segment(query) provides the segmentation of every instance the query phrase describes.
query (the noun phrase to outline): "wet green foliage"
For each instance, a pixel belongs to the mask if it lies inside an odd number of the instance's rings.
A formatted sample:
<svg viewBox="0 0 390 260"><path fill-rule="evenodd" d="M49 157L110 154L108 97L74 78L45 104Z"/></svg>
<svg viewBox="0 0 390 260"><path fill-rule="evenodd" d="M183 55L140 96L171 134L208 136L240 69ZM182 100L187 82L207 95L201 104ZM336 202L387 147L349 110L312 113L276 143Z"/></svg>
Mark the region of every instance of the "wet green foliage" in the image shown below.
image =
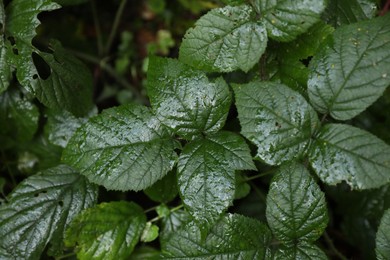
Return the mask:
<svg viewBox="0 0 390 260"><path fill-rule="evenodd" d="M389 259L390 207L390 114L390 14L379 16L380 2L371 0L295 0L200 0L96 1L76 0L0 1L0 259L6 259L214 259L319 259L336 258Z"/></svg>

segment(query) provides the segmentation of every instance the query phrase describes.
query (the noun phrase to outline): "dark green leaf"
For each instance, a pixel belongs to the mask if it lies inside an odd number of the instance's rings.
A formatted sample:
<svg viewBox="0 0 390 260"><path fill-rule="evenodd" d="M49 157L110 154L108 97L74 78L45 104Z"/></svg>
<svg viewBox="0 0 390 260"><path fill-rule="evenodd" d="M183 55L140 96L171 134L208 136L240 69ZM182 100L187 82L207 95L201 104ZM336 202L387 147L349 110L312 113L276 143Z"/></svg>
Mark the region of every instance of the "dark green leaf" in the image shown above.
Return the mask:
<svg viewBox="0 0 390 260"><path fill-rule="evenodd" d="M231 205L235 194L235 170L255 169L248 146L243 139L239 136L230 132L220 132L205 139L199 139L189 143L184 148L180 156L178 164L178 181L179 191L185 206L198 223L206 228L213 224L213 223L226 208Z"/></svg>
<svg viewBox="0 0 390 260"><path fill-rule="evenodd" d="M54 0L54 2L56 2L62 6L78 5L81 4L85 3L89 0Z"/></svg>
<svg viewBox="0 0 390 260"><path fill-rule="evenodd" d="M146 224L146 217L141 207L134 203L122 201L116 201L108 203L102 203L93 208L88 209L83 212L72 222L66 232L65 242L67 246L72 246L76 245L78 258L83 260L96 259L128 259L139 239Z"/></svg>
<svg viewBox="0 0 390 260"><path fill-rule="evenodd" d="M170 172L160 180L159 180L150 187L144 190L145 194L152 200L157 202L166 203L170 202L172 200L176 197L178 193L177 184L177 180L175 172L171 171L173 172Z"/></svg>
<svg viewBox="0 0 390 260"><path fill-rule="evenodd" d="M278 249L275 254L274 257L275 260L279 259L288 260L298 260L296 259L303 260L327 260L328 258L322 250L313 244L300 243L295 246L291 247L283 247Z"/></svg>
<svg viewBox="0 0 390 260"><path fill-rule="evenodd" d="M184 210L177 210L172 212L165 206L169 213L169 214L162 219L162 226L160 234L160 243L163 248L165 242L169 241L169 237L172 236L180 229L191 220L191 216Z"/></svg>
<svg viewBox="0 0 390 260"><path fill-rule="evenodd" d="M284 85L271 82L264 82L257 81L242 85L235 85L234 89L239 120L242 128L241 133L258 147L257 156L268 164L277 165L283 162L298 158L304 155L310 142L310 138L319 125L319 122L316 113L301 95Z"/></svg>
<svg viewBox="0 0 390 260"><path fill-rule="evenodd" d="M50 242L57 248L61 246L63 237L64 230L78 213L94 204L97 197L97 190L95 186L91 184L82 176L69 167L64 165L60 165L37 174L28 178L19 184L17 188L11 193L8 199L8 203L0 206L0 248L4 249L15 258L22 259L38 259L47 244Z"/></svg>
<svg viewBox="0 0 390 260"><path fill-rule="evenodd" d="M204 241L202 240L201 233L197 225L190 223L186 226L173 234L162 248L163 254L163 259L263 259L270 256L270 252L268 248L271 238L271 234L268 228L263 224L257 220L238 215L232 215L230 214L220 219L212 229Z"/></svg>
<svg viewBox="0 0 390 260"><path fill-rule="evenodd" d="M197 21L194 28L190 28L186 33L181 44L179 57L181 61L197 68L210 71L229 72L240 69L246 72L250 70L258 61L260 57L264 52L267 44L267 37L265 29L262 23L255 20L256 13L249 5L242 5L240 6L228 6L221 8L213 9Z"/></svg>
<svg viewBox="0 0 390 260"><path fill-rule="evenodd" d="M136 248L131 256L131 260L160 260L160 252L158 251L154 248L150 246L142 246Z"/></svg>
<svg viewBox="0 0 390 260"><path fill-rule="evenodd" d="M207 77L203 72L197 71L173 59L164 59L155 57L150 59L148 74L148 94L150 98L152 106L163 123L174 130L177 134L185 138L190 139L195 135L199 135L202 133L212 133L216 132L222 128L225 122L231 103L231 96L228 86L222 78L217 78L214 82L210 82Z"/></svg>
<svg viewBox="0 0 390 260"><path fill-rule="evenodd" d="M333 39L328 45L323 47L319 53L315 55L310 65L311 72L309 76L308 86L310 101L319 112L324 113L329 113L334 118L340 120L348 120L359 114L379 98L390 83L390 28L388 25L390 22L390 14L386 16L367 21L357 23L339 28L335 31Z"/></svg>
<svg viewBox="0 0 390 260"><path fill-rule="evenodd" d="M224 3L224 4L233 6L238 5L244 4L247 1L243 0L222 0L220 1Z"/></svg>
<svg viewBox="0 0 390 260"><path fill-rule="evenodd" d="M376 240L376 249L375 249L377 257L378 260L385 260L390 258L390 209L386 211L385 212L382 218L380 225L378 229Z"/></svg>
<svg viewBox="0 0 390 260"><path fill-rule="evenodd" d="M103 113L90 119L86 124L79 128L69 142L63 154L63 160L73 166L81 170L81 173L87 177L90 181L102 185L108 189L121 190L133 190L137 191L147 188L166 175L169 170L171 170L177 158L177 156L174 150L177 146L176 141L171 138L170 134L157 118L154 117L148 108L137 105L128 104L103 111Z"/></svg>
<svg viewBox="0 0 390 260"><path fill-rule="evenodd" d="M267 203L266 214L268 223L275 236L280 240L287 244L293 244L298 241L313 242L321 236L327 225L328 217L324 193L320 189L304 166L296 163L286 165L282 166L273 179L267 198Z"/></svg>
<svg viewBox="0 0 390 260"><path fill-rule="evenodd" d="M375 188L390 182L390 146L383 142L383 141L367 132L351 126L340 124L328 124L322 128L309 152L309 157L311 165L314 170L323 182L332 185L345 181L354 189L366 189Z"/></svg>

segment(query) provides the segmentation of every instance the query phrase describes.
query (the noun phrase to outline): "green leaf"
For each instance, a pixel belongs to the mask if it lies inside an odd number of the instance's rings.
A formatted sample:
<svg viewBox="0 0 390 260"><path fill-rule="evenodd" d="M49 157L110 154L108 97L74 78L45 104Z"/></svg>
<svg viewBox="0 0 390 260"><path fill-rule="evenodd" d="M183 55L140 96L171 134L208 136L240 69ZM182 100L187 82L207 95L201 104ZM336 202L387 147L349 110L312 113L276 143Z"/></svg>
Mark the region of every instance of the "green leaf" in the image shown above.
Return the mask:
<svg viewBox="0 0 390 260"><path fill-rule="evenodd" d="M354 127L342 124L328 124L323 127L316 138L314 143L309 152L309 159L312 167L321 180L330 185L335 185L340 182L344 181L354 189L368 189L382 186L390 181L390 146L378 138L367 132Z"/></svg>
<svg viewBox="0 0 390 260"><path fill-rule="evenodd" d="M203 133L210 134L216 132L222 128L225 122L231 103L231 95L228 86L222 78L218 78L210 83L205 73L191 69L186 65L179 62L177 60L152 57L150 60L148 72L148 94L150 98L152 106L163 123L172 129L176 133L184 138L191 139L195 136Z"/></svg>
<svg viewBox="0 0 390 260"><path fill-rule="evenodd" d="M178 164L178 181L179 191L183 202L190 213L198 223L206 229L215 222L215 221L224 210L231 205L235 195L235 170L256 169L253 163L248 146L243 139L239 136L230 132L220 132L205 139L199 139L191 142L185 146L180 156Z"/></svg>
<svg viewBox="0 0 390 260"><path fill-rule="evenodd" d="M82 260L97 259L128 259L133 250L140 238L143 230L146 224L146 217L142 208L133 202L119 201L114 201L107 203L102 203L92 208L86 210L76 217L66 232L65 243L68 246L76 246L78 258Z"/></svg>
<svg viewBox="0 0 390 260"><path fill-rule="evenodd" d="M384 214L381 220L381 222L378 229L376 240L376 250L375 248L377 259L380 260L385 260L390 258L390 209L388 209Z"/></svg>
<svg viewBox="0 0 390 260"><path fill-rule="evenodd" d="M246 1L244 0L222 0L220 1L227 5L233 6L238 5L245 4Z"/></svg>
<svg viewBox="0 0 390 260"><path fill-rule="evenodd" d="M324 252L319 248L316 245L304 243L300 243L295 246L289 247L283 247L278 249L275 254L273 259L294 260L298 259L301 260L327 260L328 258Z"/></svg>
<svg viewBox="0 0 390 260"><path fill-rule="evenodd" d="M250 70L258 61L261 56L264 52L267 44L267 38L266 31L262 23L256 20L256 14L250 6L246 5L242 5L233 7L229 6L213 9L197 21L194 28L190 28L186 33L181 44L180 49L179 59L184 62L196 68L203 69L208 71L229 72L240 69L246 72Z"/></svg>
<svg viewBox="0 0 390 260"><path fill-rule="evenodd" d="M250 193L251 189L250 185L246 182L244 175L242 173L238 173L237 175L236 173L235 193L234 199L240 199L245 197Z"/></svg>
<svg viewBox="0 0 390 260"><path fill-rule="evenodd" d="M62 6L66 6L77 5L82 4L87 2L89 0L54 0L54 2L56 2Z"/></svg>
<svg viewBox="0 0 390 260"><path fill-rule="evenodd" d="M61 246L63 237L64 230L78 213L94 204L97 198L97 190L95 186L91 184L82 176L69 167L64 165L60 165L37 174L28 178L19 184L15 190L8 196L8 203L0 206L0 248L4 249L15 258L22 259L38 259L46 246L50 241L57 248Z"/></svg>
<svg viewBox="0 0 390 260"><path fill-rule="evenodd" d="M10 59L11 55L10 50L10 45L7 40L6 42L4 35L5 27L5 13L3 1L0 1L0 72L1 70L0 77L0 94L7 89L12 76L11 72Z"/></svg>
<svg viewBox="0 0 390 260"><path fill-rule="evenodd" d="M254 219L238 215L229 214L220 219L211 230L205 240L203 240L198 226L191 223L174 233L164 245L162 248L163 254L163 259L265 259L266 256L270 257L270 253L268 246L271 240L271 234L267 226Z"/></svg>
<svg viewBox="0 0 390 260"><path fill-rule="evenodd" d="M131 260L160 260L160 252L153 247L149 246L140 246L135 249L131 256Z"/></svg>
<svg viewBox="0 0 390 260"><path fill-rule="evenodd" d="M173 172L170 172L160 180L156 182L150 187L144 190L144 192L150 199L154 201L163 203L167 203L171 201L176 197L178 193L177 184L177 180L175 172L171 171Z"/></svg>
<svg viewBox="0 0 390 260"><path fill-rule="evenodd" d="M147 222L145 227L142 233L140 240L143 242L149 242L153 241L158 237L159 233L159 227L155 225L150 222Z"/></svg>
<svg viewBox="0 0 390 260"><path fill-rule="evenodd" d="M315 56L310 64L311 71L309 76L308 87L310 101L317 110L322 113L329 113L334 118L340 120L348 120L359 114L379 98L390 83L390 74L389 70L390 62L390 29L388 25L390 22L390 14L386 16L338 28L334 34L333 40L326 46Z"/></svg>
<svg viewBox="0 0 390 260"><path fill-rule="evenodd" d="M0 95L0 135L7 135L20 142L23 142L31 140L38 128L39 113L38 108L19 91L13 88L5 92Z"/></svg>
<svg viewBox="0 0 390 260"><path fill-rule="evenodd" d="M70 140L63 154L63 161L77 168L91 181L112 190L141 190L147 188L166 175L172 168L177 158L174 149L179 145L171 137L169 132L151 112L148 108L138 105L129 104L105 110L99 115L92 118L85 124L79 128Z"/></svg>
<svg viewBox="0 0 390 260"><path fill-rule="evenodd" d="M161 207L159 215L160 217L162 213L164 214L168 214L162 219L162 225L160 235L160 241L161 247L164 247L164 242L165 244L168 240L169 242L169 237L173 236L174 234L186 224L191 221L191 216L185 210L181 210L171 211L165 206L165 207L168 212L161 212L162 208Z"/></svg>
<svg viewBox="0 0 390 260"><path fill-rule="evenodd" d="M257 81L242 85L234 85L234 90L236 98L236 104L238 111L238 116L242 128L241 133L258 147L257 157L272 165L277 165L290 160L302 157L305 154L310 142L310 138L317 128L319 123L316 113L301 95L284 85L271 82Z"/></svg>
<svg viewBox="0 0 390 260"><path fill-rule="evenodd" d="M277 239L287 244L292 245L298 241L303 242L313 242L321 236L327 225L328 221L327 207L324 194L320 189L304 166L297 163L292 163L287 165L282 166L271 182L270 189L267 198L267 203L266 214L268 223L270 227Z"/></svg>
<svg viewBox="0 0 390 260"><path fill-rule="evenodd" d="M320 20L320 15L326 7L326 0L298 0L294 1L284 0L280 0L266 1L256 0L255 3L259 12L263 17L267 32L269 37L278 41L290 41L296 38L298 35L303 33Z"/></svg>

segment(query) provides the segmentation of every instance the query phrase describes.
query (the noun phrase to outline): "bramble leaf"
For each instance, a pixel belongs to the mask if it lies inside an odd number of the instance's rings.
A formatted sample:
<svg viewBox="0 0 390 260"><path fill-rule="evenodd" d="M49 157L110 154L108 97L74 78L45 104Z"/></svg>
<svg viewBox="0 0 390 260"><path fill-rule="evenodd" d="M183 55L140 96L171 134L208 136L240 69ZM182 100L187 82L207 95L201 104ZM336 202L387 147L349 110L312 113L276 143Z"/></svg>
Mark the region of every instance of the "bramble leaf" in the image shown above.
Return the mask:
<svg viewBox="0 0 390 260"><path fill-rule="evenodd" d="M128 259L139 240L146 224L146 217L142 208L133 202L119 201L115 201L107 203L102 203L92 208L86 210L77 216L66 231L65 244L68 246L76 246L77 254L78 258L82 260L97 259Z"/></svg>
<svg viewBox="0 0 390 260"><path fill-rule="evenodd" d="M257 157L272 165L278 165L284 162L300 157L305 154L310 142L310 138L319 125L317 114L300 94L281 84L271 82L257 81L242 85L236 85L233 87L235 94L239 120L242 128L241 133L258 147Z"/></svg>
<svg viewBox="0 0 390 260"><path fill-rule="evenodd" d="M290 163L290 164L282 166L273 179L270 188L267 198L267 203L266 214L268 223L273 233L278 239L288 245L293 245L298 241L312 243L321 236L327 225L328 217L324 193L320 189L304 166L297 163Z"/></svg>
<svg viewBox="0 0 390 260"><path fill-rule="evenodd" d="M390 209L386 210L382 217L378 230L376 240L376 250L375 248L377 259L380 260L385 260L390 258Z"/></svg>
<svg viewBox="0 0 390 260"><path fill-rule="evenodd" d="M12 76L11 72L10 57L11 57L10 50L11 47L9 43L5 39L4 35L5 27L5 13L4 8L3 1L0 1L0 72L1 70L0 77L0 94L7 89Z"/></svg>
<svg viewBox="0 0 390 260"><path fill-rule="evenodd" d="M308 89L310 101L317 110L322 113L329 113L334 118L340 120L347 120L354 117L363 111L380 97L390 83L390 29L388 25L390 22L390 14L378 18L341 27L334 32L333 40L326 46L315 56L310 64L310 73L308 83Z"/></svg>
<svg viewBox="0 0 390 260"><path fill-rule="evenodd" d="M163 245L162 249L163 253L163 259L254 259L265 259L266 256L270 257L270 251L267 247L271 240L271 234L267 226L256 220L236 214L237 215L228 214L219 220L212 229L203 242L201 232L196 224L190 223L183 228L174 233Z"/></svg>
<svg viewBox="0 0 390 260"><path fill-rule="evenodd" d="M178 145L167 130L153 114L144 106L129 104L105 110L99 115L92 118L85 124L79 128L70 140L63 154L63 161L77 168L91 181L112 190L141 190L147 188L166 175L168 171L172 169L177 157L174 150Z"/></svg>
<svg viewBox="0 0 390 260"><path fill-rule="evenodd" d="M161 179L154 183L153 185L148 188L144 190L144 192L150 199L154 201L163 203L167 203L174 199L178 194L177 183L176 172L172 171L165 176Z"/></svg>
<svg viewBox="0 0 390 260"><path fill-rule="evenodd" d="M215 133L223 127L231 104L231 95L228 86L222 78L218 78L213 81L209 81L205 73L191 69L190 67L175 60L151 57L148 72L148 94L150 98L152 106L156 113L163 123L169 127L176 133L184 138L191 139L195 136L203 133L208 134Z"/></svg>
<svg viewBox="0 0 390 260"><path fill-rule="evenodd" d="M284 247L278 248L278 249L275 254L273 259L294 260L298 259L303 260L327 260L328 258L324 252L319 248L315 245L306 243L299 243L295 246L289 247Z"/></svg>
<svg viewBox="0 0 390 260"><path fill-rule="evenodd" d="M71 168L63 165L49 169L28 178L22 182L17 187L8 197L8 203L3 204L0 208L0 247L14 257L20 259L38 259L46 246L50 241L57 248L62 245L63 234L65 229L77 214L83 210L95 204L97 197L97 191L96 186L89 183L86 179Z"/></svg>
<svg viewBox="0 0 390 260"><path fill-rule="evenodd" d="M322 181L330 185L334 185L343 181L347 182L353 189L366 189L375 188L384 185L390 181L390 146L370 133L354 127L342 124L328 124L323 127L316 138L309 152L309 160L312 167Z"/></svg>

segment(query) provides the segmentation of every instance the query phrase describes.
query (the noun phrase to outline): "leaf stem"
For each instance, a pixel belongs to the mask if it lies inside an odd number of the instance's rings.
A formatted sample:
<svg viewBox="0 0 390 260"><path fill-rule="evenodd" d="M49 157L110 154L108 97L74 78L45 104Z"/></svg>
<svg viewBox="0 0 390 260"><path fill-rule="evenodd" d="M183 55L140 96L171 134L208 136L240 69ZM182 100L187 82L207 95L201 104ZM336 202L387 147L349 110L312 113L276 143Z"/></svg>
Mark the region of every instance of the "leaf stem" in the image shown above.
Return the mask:
<svg viewBox="0 0 390 260"><path fill-rule="evenodd" d="M274 168L272 169L259 174L249 177L245 178L243 182L247 182L252 180L260 178L273 173L275 172L277 168Z"/></svg>
<svg viewBox="0 0 390 260"><path fill-rule="evenodd" d="M184 207L184 205L182 204L180 205L175 207L170 210L171 213L176 211ZM154 218L149 221L149 222L153 223L151 222L155 222L161 219L162 218L164 217L162 217L158 216Z"/></svg>
<svg viewBox="0 0 390 260"><path fill-rule="evenodd" d="M104 54L108 54L112 46L113 41L117 33L118 28L120 20L123 14L124 8L127 2L127 0L122 0L120 4L116 13L114 21L106 46Z"/></svg>
<svg viewBox="0 0 390 260"><path fill-rule="evenodd" d="M326 242L328 245L330 249L334 254L335 255L340 259L343 260L347 260L347 258L339 251L338 250L335 246L332 240L329 236L327 232L325 230L324 235L324 237Z"/></svg>
<svg viewBox="0 0 390 260"><path fill-rule="evenodd" d="M72 252L70 253L56 257L55 256L55 260L59 260L63 259L76 255L76 253L74 252Z"/></svg>
<svg viewBox="0 0 390 260"><path fill-rule="evenodd" d="M91 0L91 5L93 17L95 29L97 37L97 45L99 57L103 55L103 46L101 29L98 17L97 12L95 1L96 0Z"/></svg>

